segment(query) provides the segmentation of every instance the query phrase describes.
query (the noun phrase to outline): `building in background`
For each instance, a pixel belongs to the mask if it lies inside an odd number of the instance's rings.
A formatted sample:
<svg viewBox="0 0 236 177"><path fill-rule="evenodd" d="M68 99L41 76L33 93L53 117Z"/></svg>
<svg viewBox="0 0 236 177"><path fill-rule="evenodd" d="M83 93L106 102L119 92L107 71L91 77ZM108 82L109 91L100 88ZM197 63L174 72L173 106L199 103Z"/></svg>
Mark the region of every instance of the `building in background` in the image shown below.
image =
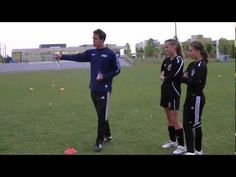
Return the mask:
<svg viewBox="0 0 236 177"><path fill-rule="evenodd" d="M210 38L206 38L202 35L192 35L190 40L191 42L196 41L200 41L202 43L211 43L212 41L212 39Z"/></svg>

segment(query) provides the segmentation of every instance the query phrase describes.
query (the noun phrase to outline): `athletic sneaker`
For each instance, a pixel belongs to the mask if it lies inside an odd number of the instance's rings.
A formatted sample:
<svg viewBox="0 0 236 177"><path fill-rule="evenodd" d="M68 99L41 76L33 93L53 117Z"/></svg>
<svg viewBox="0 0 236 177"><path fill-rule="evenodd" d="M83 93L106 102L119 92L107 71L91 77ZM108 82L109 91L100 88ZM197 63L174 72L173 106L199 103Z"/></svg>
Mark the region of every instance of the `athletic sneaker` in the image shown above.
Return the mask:
<svg viewBox="0 0 236 177"><path fill-rule="evenodd" d="M170 140L162 146L162 148L167 149L167 148L176 147L177 146L177 142L174 142Z"/></svg>
<svg viewBox="0 0 236 177"><path fill-rule="evenodd" d="M102 149L102 144L95 144L95 152L100 152Z"/></svg>
<svg viewBox="0 0 236 177"><path fill-rule="evenodd" d="M186 152L185 155L197 155L194 153L190 152Z"/></svg>
<svg viewBox="0 0 236 177"><path fill-rule="evenodd" d="M184 146L178 145L175 151L173 151L173 154L177 155L182 154L186 152L186 148Z"/></svg>
<svg viewBox="0 0 236 177"><path fill-rule="evenodd" d="M195 152L195 155L203 155L203 151L202 150L200 151L195 150L194 154Z"/></svg>
<svg viewBox="0 0 236 177"><path fill-rule="evenodd" d="M104 140L102 141L106 143L107 142L112 141L112 136L105 136Z"/></svg>

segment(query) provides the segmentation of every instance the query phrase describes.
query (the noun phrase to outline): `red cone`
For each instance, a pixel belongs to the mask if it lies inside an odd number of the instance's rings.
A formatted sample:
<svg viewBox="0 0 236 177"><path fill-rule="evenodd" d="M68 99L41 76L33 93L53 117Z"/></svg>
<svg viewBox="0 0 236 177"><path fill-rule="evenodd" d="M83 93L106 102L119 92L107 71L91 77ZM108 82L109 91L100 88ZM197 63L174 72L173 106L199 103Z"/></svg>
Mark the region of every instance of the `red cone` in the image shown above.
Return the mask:
<svg viewBox="0 0 236 177"><path fill-rule="evenodd" d="M66 155L72 155L78 152L73 148L69 148L65 150L64 153Z"/></svg>

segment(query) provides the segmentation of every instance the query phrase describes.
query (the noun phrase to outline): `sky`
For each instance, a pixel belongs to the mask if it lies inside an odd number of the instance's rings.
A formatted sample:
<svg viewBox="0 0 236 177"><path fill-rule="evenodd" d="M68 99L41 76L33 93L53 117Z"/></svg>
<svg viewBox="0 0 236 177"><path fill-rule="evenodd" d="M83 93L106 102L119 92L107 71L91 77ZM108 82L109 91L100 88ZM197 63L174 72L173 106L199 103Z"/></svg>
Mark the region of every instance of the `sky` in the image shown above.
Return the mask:
<svg viewBox="0 0 236 177"><path fill-rule="evenodd" d="M124 45L129 42L132 52L135 52L135 44L151 38L156 39L162 43L167 39L175 37L175 22L82 22L11 22L0 22L0 42L2 55L6 44L6 51L7 55L11 56L11 52L13 49L34 48L38 48L40 44L50 44L63 43L67 44L67 47L73 46L77 46L85 44L92 44L93 31L99 28L106 32L107 36L105 43L110 44ZM177 22L177 34L179 41L183 42L191 37L191 35L196 35L201 34L205 37L212 38L212 40L216 40L222 38L222 37L231 40L235 40L235 22Z"/></svg>

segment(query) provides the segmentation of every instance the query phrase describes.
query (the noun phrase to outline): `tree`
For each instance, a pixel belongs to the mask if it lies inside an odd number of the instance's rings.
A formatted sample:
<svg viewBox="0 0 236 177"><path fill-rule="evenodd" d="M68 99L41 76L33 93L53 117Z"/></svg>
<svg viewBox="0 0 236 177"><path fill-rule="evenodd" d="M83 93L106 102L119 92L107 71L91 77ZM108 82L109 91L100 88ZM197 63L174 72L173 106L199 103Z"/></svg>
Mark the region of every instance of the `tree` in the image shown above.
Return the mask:
<svg viewBox="0 0 236 177"><path fill-rule="evenodd" d="M144 47L144 51L145 57L157 57L160 53L159 49L158 49L156 44L154 40L151 38L147 41L147 44L145 48Z"/></svg>
<svg viewBox="0 0 236 177"><path fill-rule="evenodd" d="M160 49L157 47L156 46L154 53L153 53L155 58L159 58L160 56Z"/></svg>
<svg viewBox="0 0 236 177"><path fill-rule="evenodd" d="M130 47L129 43L126 43L125 47L126 45L126 47L124 51L124 54L131 58L132 56Z"/></svg>
<svg viewBox="0 0 236 177"><path fill-rule="evenodd" d="M234 40L228 40L224 38L221 38L219 41L219 49L220 53L227 55L230 55L232 58L234 55L234 51L232 46L234 45Z"/></svg>
<svg viewBox="0 0 236 177"><path fill-rule="evenodd" d="M12 57L11 57L7 55L4 59L3 57L4 63L11 63L12 61Z"/></svg>
<svg viewBox="0 0 236 177"><path fill-rule="evenodd" d="M232 43L231 56L232 58L236 58L235 54L236 48L235 44L233 43Z"/></svg>
<svg viewBox="0 0 236 177"><path fill-rule="evenodd" d="M2 55L0 55L0 62L3 63L4 63L4 59Z"/></svg>
<svg viewBox="0 0 236 177"><path fill-rule="evenodd" d="M208 53L208 55L212 57L213 55L213 44L211 43L206 43L205 46L205 48Z"/></svg>
<svg viewBox="0 0 236 177"><path fill-rule="evenodd" d="M143 60L144 54L144 50L145 49L141 48L136 47L136 54L138 58L142 58Z"/></svg>
<svg viewBox="0 0 236 177"><path fill-rule="evenodd" d="M227 54L227 49L225 44L223 47L223 53L226 54Z"/></svg>
<svg viewBox="0 0 236 177"><path fill-rule="evenodd" d="M187 58L189 57L189 46L190 42L188 41L184 42L182 42L182 52L186 59Z"/></svg>

